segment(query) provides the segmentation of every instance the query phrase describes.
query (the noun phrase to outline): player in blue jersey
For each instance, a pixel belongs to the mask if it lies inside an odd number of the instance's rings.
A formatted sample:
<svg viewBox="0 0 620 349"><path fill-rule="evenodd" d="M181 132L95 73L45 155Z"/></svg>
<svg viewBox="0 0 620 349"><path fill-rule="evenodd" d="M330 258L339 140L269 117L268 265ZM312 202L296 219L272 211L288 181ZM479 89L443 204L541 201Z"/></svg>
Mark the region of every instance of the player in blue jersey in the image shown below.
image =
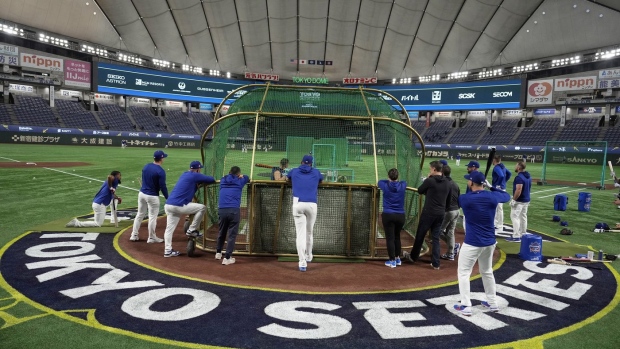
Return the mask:
<svg viewBox="0 0 620 349"><path fill-rule="evenodd" d="M190 169L182 174L176 184L169 196L164 207L167 217L167 224L164 236L165 246L165 250L164 257L176 257L181 253L172 249L172 235L182 215L187 215L194 214L194 218L185 235L192 237L198 237L202 235L197 228L202 221L203 216L206 210L206 206L202 204L193 202L192 201L197 190L199 184L207 184L216 182L214 178L200 173L200 169L204 166L198 161L192 161L190 164Z"/></svg>
<svg viewBox="0 0 620 349"><path fill-rule="evenodd" d="M501 161L501 155L495 155L493 161L492 184L495 189L506 190L506 183L510 178L512 174L505 166ZM503 203L499 203L496 210L495 219L495 234L498 235L502 233L504 224L504 218Z"/></svg>
<svg viewBox="0 0 620 349"><path fill-rule="evenodd" d="M156 150L153 156L153 162L145 165L142 170L141 188L138 197L138 207L137 214L134 220L133 229L130 239L132 241L139 241L139 229L142 221L148 210L148 238L147 243L162 243L164 240L156 236L157 217L159 213L160 203L159 193L160 191L167 200L168 192L166 185L166 173L162 166L164 160L168 155L160 150Z"/></svg>
<svg viewBox="0 0 620 349"><path fill-rule="evenodd" d="M105 181L103 183L94 198L92 204L92 208L94 212L94 221L79 221L76 217L68 223L67 222L66 227L102 227L106 214L106 207L109 206L113 199L118 199L120 204L121 199L116 196L116 189L121 182L121 175L120 171L112 171Z"/></svg>
<svg viewBox="0 0 620 349"><path fill-rule="evenodd" d="M224 241L227 240L226 252L221 264L226 265L235 263L235 258L231 258L234 249L240 221L240 209L242 193L244 187L250 180L247 175L242 175L239 166L233 166L228 175L221 178L220 187L218 208L219 224L219 234L217 240L217 247L215 259L221 259Z"/></svg>
<svg viewBox="0 0 620 349"><path fill-rule="evenodd" d="M288 180L292 183L293 203L292 211L296 229L296 244L299 260L299 271L306 271L307 263L311 261L313 257L312 253L313 241L313 229L317 213L318 185L322 182L323 177L319 170L312 168L313 158L311 155L304 155L300 166L291 170L288 175Z"/></svg>
<svg viewBox="0 0 620 349"><path fill-rule="evenodd" d="M467 231L464 242L461 247L458 257L458 276L460 296L460 304L453 305L456 311L466 316L472 316L470 293L470 277L476 260L479 266L479 272L482 278L483 285L487 299L481 304L491 311L499 311L496 301L496 288L492 265L493 254L496 243L494 224L495 212L498 204L510 201L510 194L490 186L490 191L484 191L485 177L480 171L472 171L467 177L472 191L459 196L459 203L466 217Z"/></svg>
<svg viewBox="0 0 620 349"><path fill-rule="evenodd" d="M527 213L530 202L530 193L532 181L530 174L526 170L526 163L523 161L518 161L515 167L516 175L513 182L513 196L510 202L511 210L511 218L513 225L513 232L512 236L506 239L506 241L520 243L521 241L521 236L527 232Z"/></svg>

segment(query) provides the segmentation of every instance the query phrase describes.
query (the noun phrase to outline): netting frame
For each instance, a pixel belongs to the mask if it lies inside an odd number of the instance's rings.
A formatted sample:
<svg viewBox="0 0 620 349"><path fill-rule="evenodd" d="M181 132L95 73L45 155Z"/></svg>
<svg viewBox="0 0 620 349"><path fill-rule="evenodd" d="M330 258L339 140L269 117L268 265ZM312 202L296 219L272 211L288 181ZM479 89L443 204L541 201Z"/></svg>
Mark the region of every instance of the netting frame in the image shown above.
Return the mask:
<svg viewBox="0 0 620 349"><path fill-rule="evenodd" d="M277 85L277 88L283 88L321 90L336 90L359 91L364 98L368 116L311 114L293 113L277 113L261 111L265 101L264 97L257 111L248 111L229 113L223 116L220 114L222 106L233 96L238 95L238 91L256 87L264 87L266 97L271 83L246 85L230 92L218 107L215 113L214 122L204 131L201 141L201 157L206 166L204 145L208 134L217 135L217 124L226 119L243 115L253 115L257 126L260 116L281 117L302 117L326 119L332 118L370 121L372 126L372 136L375 179L379 179L378 171L377 148L375 137L375 122L395 122L406 128L410 134L410 141L415 151L414 141L420 144L421 148L418 152L420 161L419 172L423 169L425 153L425 145L419 133L412 127L404 107L394 96L387 96L398 103L405 115L406 122L392 118L373 115L364 96L364 92L387 95L384 91L362 88L348 88L305 86L293 86ZM373 189L375 194L370 205L377 208L373 212L373 219L370 227L371 231L370 252L368 256L353 256L357 258L372 259L377 258L377 222L380 195L376 185ZM408 196L406 205L410 205L414 200L417 204L417 211L413 217L407 217L407 223L405 229L412 236L416 235L414 229L418 223L423 201L422 197L417 194L417 187L408 187L407 192L413 194ZM249 194L255 190L253 184L275 183L273 181L253 180L248 187L248 216L252 216L253 207L251 203L254 196ZM253 221L250 217L249 237L250 241L242 244L250 245L250 249L246 252L234 252L238 254L265 255L251 251L251 245L254 234ZM198 193L202 202L212 207L218 203L212 197L210 203L207 190L203 190ZM202 245L198 240L198 248L206 251L215 252L214 248L207 246L208 239L205 234L202 240ZM351 183L325 183L320 186L337 186L349 189L358 185ZM257 147L256 126L252 148L252 163L254 163ZM349 255L325 255L325 257L340 258L349 258ZM270 256L297 256L292 254L269 253ZM205 232L209 229L205 220L201 225ZM210 172L206 168L202 171L210 175L219 176ZM249 177L253 178L255 168L251 168ZM282 193L287 184L281 183ZM412 246L403 246L404 250ZM347 148L347 160L349 156Z"/></svg>
<svg viewBox="0 0 620 349"><path fill-rule="evenodd" d="M602 148L602 159L600 175L600 181L596 182L596 189L605 189L605 183L607 163L608 141L546 141L543 150L543 160L541 174L541 178L538 184L541 185L551 185L550 181L557 181L557 179L552 179L548 178L548 172L547 168L548 164L552 163L550 157L552 157L550 150L549 152L550 147L556 146L563 149L561 152L559 149L557 154L573 154L575 149L584 148L588 149L590 147ZM564 185L579 186L584 184L582 183L577 183L573 184L561 183ZM570 149L565 150L566 146Z"/></svg>

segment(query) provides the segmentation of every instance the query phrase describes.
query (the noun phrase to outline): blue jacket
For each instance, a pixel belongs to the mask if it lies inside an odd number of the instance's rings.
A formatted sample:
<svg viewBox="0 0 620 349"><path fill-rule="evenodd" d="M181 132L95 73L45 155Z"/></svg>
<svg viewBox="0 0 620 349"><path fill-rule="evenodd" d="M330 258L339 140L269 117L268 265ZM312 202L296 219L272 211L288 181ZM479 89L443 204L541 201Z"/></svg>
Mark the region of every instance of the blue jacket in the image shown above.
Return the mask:
<svg viewBox="0 0 620 349"><path fill-rule="evenodd" d="M186 171L180 176L178 181L166 201L166 204L176 206L183 206L191 202L198 188L198 184L207 184L216 182L214 178L200 173L190 171Z"/></svg>
<svg viewBox="0 0 620 349"><path fill-rule="evenodd" d="M293 197L297 197L299 202L308 202L317 203L318 195L318 184L324 179L320 171L306 164L303 164L298 167L293 169L289 172L288 177L292 184L292 189Z"/></svg>
<svg viewBox="0 0 620 349"><path fill-rule="evenodd" d="M494 222L496 209L498 204L508 202L511 198L509 194L491 187L491 191L479 190L460 195L459 202L464 214L466 227L465 242L471 246L482 247L490 246L496 243Z"/></svg>
<svg viewBox="0 0 620 349"><path fill-rule="evenodd" d="M529 172L525 171L518 173L513 182L513 195L516 190L516 184L522 184L522 190L520 196L515 200L518 202L530 202L530 198L531 184L532 181Z"/></svg>
<svg viewBox="0 0 620 349"><path fill-rule="evenodd" d="M161 191L165 198L168 199L168 191L166 185L166 174L164 169L159 165L153 163L149 163L144 166L142 170L142 185L140 190L143 194L154 196L158 196L160 191Z"/></svg>
<svg viewBox="0 0 620 349"><path fill-rule="evenodd" d="M511 178L512 172L507 169L503 163L498 163L500 164L495 165L493 169L492 178L492 186L498 189L505 190L507 181Z"/></svg>
<svg viewBox="0 0 620 349"><path fill-rule="evenodd" d="M407 185L405 181L399 181L381 180L377 183L379 188L383 193L383 213L405 213L404 208L406 188Z"/></svg>
<svg viewBox="0 0 620 349"><path fill-rule="evenodd" d="M107 178L103 183L100 189L93 199L93 202L98 204L102 204L106 206L108 206L111 202L114 196L114 195L111 189L108 185L108 183ZM116 189L119 183L118 179L114 178L112 188Z"/></svg>
<svg viewBox="0 0 620 349"><path fill-rule="evenodd" d="M239 208L241 204L241 199L243 187L248 183L250 179L246 174L241 177L229 174L221 178L220 182L219 203L218 208Z"/></svg>

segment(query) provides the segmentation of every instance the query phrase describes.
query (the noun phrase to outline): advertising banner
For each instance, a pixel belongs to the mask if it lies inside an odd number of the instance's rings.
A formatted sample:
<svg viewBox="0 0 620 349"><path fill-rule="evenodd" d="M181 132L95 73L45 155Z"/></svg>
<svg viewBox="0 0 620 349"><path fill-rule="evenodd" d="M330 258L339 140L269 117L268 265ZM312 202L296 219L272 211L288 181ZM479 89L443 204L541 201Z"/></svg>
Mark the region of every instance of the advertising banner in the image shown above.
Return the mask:
<svg viewBox="0 0 620 349"><path fill-rule="evenodd" d="M31 68L48 71L63 71L63 59L39 55L32 53L21 53L20 56L21 66Z"/></svg>
<svg viewBox="0 0 620 349"><path fill-rule="evenodd" d="M112 95L104 94L95 94L95 100L100 101L114 101L114 97Z"/></svg>
<svg viewBox="0 0 620 349"><path fill-rule="evenodd" d="M0 54L0 64L18 66L19 64L18 56L4 54Z"/></svg>
<svg viewBox="0 0 620 349"><path fill-rule="evenodd" d="M183 106L183 102L175 101L165 101L165 106L168 107L182 108Z"/></svg>
<svg viewBox="0 0 620 349"><path fill-rule="evenodd" d="M8 45L4 44L0 44L0 54L17 56L19 52L18 53L19 50L17 46Z"/></svg>
<svg viewBox="0 0 620 349"><path fill-rule="evenodd" d="M419 112L417 111L411 111L413 112L408 112L408 113L410 120L415 121L417 121L419 118Z"/></svg>
<svg viewBox="0 0 620 349"><path fill-rule="evenodd" d="M582 77L564 78L554 80L554 91L569 91L584 90L593 89L597 88L597 76L586 76Z"/></svg>
<svg viewBox="0 0 620 349"><path fill-rule="evenodd" d="M599 79L616 79L620 78L620 69L607 69L605 70L600 70L598 75Z"/></svg>
<svg viewBox="0 0 620 349"><path fill-rule="evenodd" d="M434 112L433 115L440 117L452 117L453 113L449 111L437 111L439 112Z"/></svg>
<svg viewBox="0 0 620 349"><path fill-rule="evenodd" d="M544 80L537 80L529 81L528 84L527 100L526 101L527 106L535 105L539 105L552 104L553 83L553 79L548 79Z"/></svg>
<svg viewBox="0 0 620 349"><path fill-rule="evenodd" d="M600 89L619 88L620 88L620 78L615 78L611 79L599 80L598 87Z"/></svg>
<svg viewBox="0 0 620 349"><path fill-rule="evenodd" d="M562 106L561 108L560 115L560 126L565 126L566 122L566 118L567 108L566 106Z"/></svg>
<svg viewBox="0 0 620 349"><path fill-rule="evenodd" d="M60 92L61 96L68 97L82 97L82 92L69 90L62 89Z"/></svg>
<svg viewBox="0 0 620 349"><path fill-rule="evenodd" d="M279 75L275 74L269 74L255 73L245 72L245 78L248 79L258 80L275 81L279 81Z"/></svg>
<svg viewBox="0 0 620 349"><path fill-rule="evenodd" d="M355 78L349 77L347 78L343 78L343 84L353 84L357 85L364 84L376 84L377 82L377 78L375 77L361 77Z"/></svg>
<svg viewBox="0 0 620 349"><path fill-rule="evenodd" d="M487 115L486 111L482 110L479 110L475 111L469 111L467 112L467 116L485 116Z"/></svg>
<svg viewBox="0 0 620 349"><path fill-rule="evenodd" d="M34 93L34 88L33 86L17 84L9 84L9 91L24 92L30 93Z"/></svg>
<svg viewBox="0 0 620 349"><path fill-rule="evenodd" d="M207 103L220 103L232 91L242 86L251 83L243 80L230 80L207 78L191 75L178 74L141 68L136 68L103 63L98 63L96 69L96 92L101 92L143 97ZM231 102L242 95L247 91L238 91Z"/></svg>
<svg viewBox="0 0 620 349"><path fill-rule="evenodd" d="M404 106L408 110L469 110L492 109L506 109L521 108L521 80L509 80L489 81L443 84L419 85L391 85L380 89L396 97ZM388 96L381 95L379 96L397 109L401 109L399 105Z"/></svg>
<svg viewBox="0 0 620 349"><path fill-rule="evenodd" d="M199 106L199 110L204 111L212 111L213 109L213 104L207 103L200 103Z"/></svg>
<svg viewBox="0 0 620 349"><path fill-rule="evenodd" d="M540 116L544 115L548 115L552 116L555 115L556 111L556 109L554 108L546 108L544 109L534 109L533 115Z"/></svg>
<svg viewBox="0 0 620 349"><path fill-rule="evenodd" d="M522 116L523 113L522 110L518 109L514 110L502 110L502 115L505 116Z"/></svg>
<svg viewBox="0 0 620 349"><path fill-rule="evenodd" d="M65 59L65 74L64 72L65 85L72 86L82 87L90 90L91 84L91 65L89 62L77 61L78 60Z"/></svg>
<svg viewBox="0 0 620 349"><path fill-rule="evenodd" d="M602 112L602 107L585 107L583 108L579 108L578 110L578 114L601 114Z"/></svg>

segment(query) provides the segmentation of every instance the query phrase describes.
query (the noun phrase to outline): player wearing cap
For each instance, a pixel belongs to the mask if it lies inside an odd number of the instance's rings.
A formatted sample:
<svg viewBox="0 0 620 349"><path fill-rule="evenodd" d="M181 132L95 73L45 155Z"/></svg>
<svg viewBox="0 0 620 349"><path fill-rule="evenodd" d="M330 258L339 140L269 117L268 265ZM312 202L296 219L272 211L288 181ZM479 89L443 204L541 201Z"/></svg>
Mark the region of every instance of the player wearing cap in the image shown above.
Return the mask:
<svg viewBox="0 0 620 349"><path fill-rule="evenodd" d="M231 258L235 245L240 219L240 207L243 187L250 181L249 176L241 174L241 169L237 166L233 166L227 175L220 180L220 187L218 207L219 227L219 232L217 242L215 259L221 259L224 241L227 240L226 252L221 264L226 265L235 263L235 258Z"/></svg>
<svg viewBox="0 0 620 349"><path fill-rule="evenodd" d="M94 221L79 221L76 217L68 223L67 222L66 227L102 227L106 214L106 207L111 203L113 199L118 199L119 204L121 202L120 198L116 196L116 189L121 182L121 175L120 171L112 171L108 176L101 186L92 203L92 208L94 212Z"/></svg>
<svg viewBox="0 0 620 349"><path fill-rule="evenodd" d="M467 165L467 170L468 174L470 174L475 171L479 171L478 170L480 166L478 162L471 160ZM466 218L467 217L463 216L463 227L465 233L466 231ZM471 188L469 182L468 183L466 189L466 193L467 193L471 192Z"/></svg>
<svg viewBox="0 0 620 349"><path fill-rule="evenodd" d="M493 159L492 186L498 189L506 191L506 183L510 178L512 174L505 166L501 161L501 155L495 155ZM504 224L504 218L503 203L499 203L496 210L495 219L495 234L498 235L502 233Z"/></svg>
<svg viewBox="0 0 620 349"><path fill-rule="evenodd" d="M442 159L438 161L443 165L441 166L448 166L448 161L446 159Z"/></svg>
<svg viewBox="0 0 620 349"><path fill-rule="evenodd" d="M166 200L168 197L168 191L166 185L166 172L161 166L164 160L168 155L161 150L156 150L153 156L153 162L145 165L142 170L142 183L138 198L138 205L137 214L134 220L133 229L130 237L130 241L139 241L139 228L144 217L148 209L148 238L147 243L162 243L164 240L156 236L157 217L159 213L160 203L159 192L161 191Z"/></svg>
<svg viewBox="0 0 620 349"><path fill-rule="evenodd" d="M457 166L460 166L460 162L461 158L460 152L459 154L458 152L455 158L455 161Z"/></svg>
<svg viewBox="0 0 620 349"><path fill-rule="evenodd" d="M518 161L515 167L516 175L513 182L513 193L512 200L510 200L511 212L511 220L513 224L513 232L512 236L506 239L506 241L520 243L521 241L521 237L527 230L527 213L530 201L530 193L532 180L529 172L525 171L526 165L525 161Z"/></svg>
<svg viewBox="0 0 620 349"><path fill-rule="evenodd" d="M306 271L307 263L311 261L313 257L312 253L313 241L313 229L317 214L318 186L322 181L323 177L319 170L312 168L313 158L311 155L305 155L302 160L300 166L291 170L288 175L287 179L292 183L293 202L292 211L296 229L296 245L299 258L299 271Z"/></svg>
<svg viewBox="0 0 620 349"><path fill-rule="evenodd" d="M176 257L181 253L172 249L172 235L182 215L194 214L194 218L185 235L192 237L198 237L202 235L197 228L202 221L203 216L206 210L206 206L202 204L193 202L192 201L199 184L207 184L216 182L214 178L200 173L200 169L204 166L198 161L192 161L190 164L190 169L181 175L166 202L164 208L167 215L167 224L164 236L165 246L165 250L164 257Z"/></svg>
<svg viewBox="0 0 620 349"><path fill-rule="evenodd" d="M454 305L454 309L467 317L472 315L470 292L470 278L474 265L477 260L487 300L482 302L482 305L492 311L499 311L496 301L496 289L492 266L492 260L496 242L494 227L494 218L497 204L510 201L510 195L505 192L491 186L489 191L485 191L483 186L486 181L484 175L478 171L472 171L467 177L469 186L473 190L469 192L459 196L459 203L467 220L467 232L458 256L458 276L460 296L460 304Z"/></svg>

